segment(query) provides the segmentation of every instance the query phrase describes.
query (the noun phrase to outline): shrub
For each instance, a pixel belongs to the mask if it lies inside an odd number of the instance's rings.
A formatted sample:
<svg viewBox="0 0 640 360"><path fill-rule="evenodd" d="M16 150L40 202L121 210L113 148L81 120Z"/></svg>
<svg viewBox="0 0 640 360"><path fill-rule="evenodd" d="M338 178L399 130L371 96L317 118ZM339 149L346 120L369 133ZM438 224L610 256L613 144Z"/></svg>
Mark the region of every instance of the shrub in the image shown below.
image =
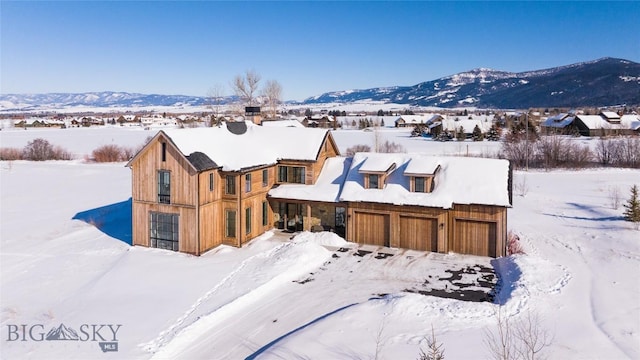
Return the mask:
<svg viewBox="0 0 640 360"><path fill-rule="evenodd" d="M124 149L116 145L104 145L99 147L92 152L92 157L94 161L99 162L114 162L123 161L127 160L124 153Z"/></svg>
<svg viewBox="0 0 640 360"><path fill-rule="evenodd" d="M47 140L41 138L37 138L27 144L21 153L24 160L40 161L49 160L68 160L72 159L72 154L58 146L51 145Z"/></svg>
<svg viewBox="0 0 640 360"><path fill-rule="evenodd" d="M371 147L367 145L362 144L358 144L348 148L346 151L346 156L351 157L355 155L356 153L361 152L369 152L371 151Z"/></svg>
<svg viewBox="0 0 640 360"><path fill-rule="evenodd" d="M10 161L15 160L22 160L22 155L23 151L21 149L17 148L0 148L0 160L6 160Z"/></svg>
<svg viewBox="0 0 640 360"><path fill-rule="evenodd" d="M387 140L387 141L383 142L378 148L378 152L383 153L402 153L406 152L406 149L400 144L394 143L396 142L391 142Z"/></svg>

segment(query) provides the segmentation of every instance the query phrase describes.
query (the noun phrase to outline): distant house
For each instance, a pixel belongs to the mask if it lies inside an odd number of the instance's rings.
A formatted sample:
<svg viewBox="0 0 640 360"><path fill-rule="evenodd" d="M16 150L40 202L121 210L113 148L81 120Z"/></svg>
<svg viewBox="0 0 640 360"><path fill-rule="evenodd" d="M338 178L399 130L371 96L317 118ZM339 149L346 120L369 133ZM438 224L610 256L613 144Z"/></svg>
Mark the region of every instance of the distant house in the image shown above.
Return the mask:
<svg viewBox="0 0 640 360"><path fill-rule="evenodd" d="M21 127L25 128L30 127L48 127L61 128L65 127L64 121L56 119L40 118L28 118L30 119L25 119L15 122L14 123L14 127Z"/></svg>
<svg viewBox="0 0 640 360"><path fill-rule="evenodd" d="M442 252L454 252L496 257L505 255L507 210L511 205L511 169L508 161L491 159L429 157L421 155L360 153L351 158L341 157L330 131L318 129L255 126L250 122L230 122L220 127L160 131L127 165L132 171L133 225L133 244L167 249L199 255L220 244L239 246L273 228L291 231L329 230L357 243Z"/></svg>
<svg viewBox="0 0 640 360"><path fill-rule="evenodd" d="M493 119L488 116L482 116L468 115L466 116L453 116L441 117L428 123L428 131L434 136L446 130L447 131L452 134L457 134L461 129L467 138L471 137L476 126L478 126L483 134L487 133L493 124Z"/></svg>
<svg viewBox="0 0 640 360"><path fill-rule="evenodd" d="M637 115L620 115L614 112L603 111L599 115L567 114L561 114L550 117L541 123L541 129L543 134L558 134L571 135L594 136L623 135L631 135L640 133L640 117Z"/></svg>

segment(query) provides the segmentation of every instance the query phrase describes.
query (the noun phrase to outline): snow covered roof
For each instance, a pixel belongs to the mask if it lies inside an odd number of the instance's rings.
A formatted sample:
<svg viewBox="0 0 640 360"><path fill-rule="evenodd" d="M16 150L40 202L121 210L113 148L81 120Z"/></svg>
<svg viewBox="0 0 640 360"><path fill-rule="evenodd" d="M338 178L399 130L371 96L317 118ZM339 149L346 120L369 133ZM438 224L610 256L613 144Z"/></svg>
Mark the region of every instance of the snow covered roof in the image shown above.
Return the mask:
<svg viewBox="0 0 640 360"><path fill-rule="evenodd" d="M270 191L269 195L276 198L336 202L369 202L399 205L413 205L430 207L451 208L454 204L475 204L505 206L510 206L508 185L509 171L509 164L508 160L458 157L438 157L416 154L357 153L353 158L336 157L327 159L316 184L312 185L304 185L284 184ZM365 189L364 184L364 176L361 170L368 161L377 164L395 163L398 167L392 171L383 189ZM430 193L410 192L410 174L432 174L436 172L434 190Z"/></svg>
<svg viewBox="0 0 640 360"><path fill-rule="evenodd" d="M416 175L420 174L425 175L434 175L439 165L439 160L435 157L417 157L411 159L408 164L404 171L404 175Z"/></svg>
<svg viewBox="0 0 640 360"><path fill-rule="evenodd" d="M616 112L608 111L603 111L601 112L602 116L603 116L609 119L620 119L620 114L619 116Z"/></svg>
<svg viewBox="0 0 640 360"><path fill-rule="evenodd" d="M548 127L563 128L569 125L573 122L575 118L574 116L570 116L566 113L562 113L547 118L546 120L541 123L541 127Z"/></svg>
<svg viewBox="0 0 640 360"><path fill-rule="evenodd" d="M361 173L385 173L391 170L396 164L392 157L371 157L365 159L364 163L359 167L358 171Z"/></svg>
<svg viewBox="0 0 640 360"><path fill-rule="evenodd" d="M300 121L293 119L287 119L283 120L263 120L261 124L262 126L267 127L296 127L303 128L304 126Z"/></svg>
<svg viewBox="0 0 640 360"><path fill-rule="evenodd" d="M268 195L274 198L329 202L337 202L346 176L351 165L351 158L339 157L332 157L327 159L315 184L311 185L291 184L283 184L270 190Z"/></svg>
<svg viewBox="0 0 640 360"><path fill-rule="evenodd" d="M432 157L418 154L395 154L357 153L354 157L342 191L340 197L340 201L361 202L372 202L399 205L411 205L446 208L451 208L453 204L476 204L506 206L510 206L508 186L509 170L509 164L508 160L458 157L436 157L437 163L440 168L435 177L435 186L433 192L429 193L410 192L409 182L410 178L404 175L411 161L416 160L420 163L425 164L429 162ZM383 189L364 189L364 176L357 171L368 158L388 157L399 166L389 176Z"/></svg>
<svg viewBox="0 0 640 360"><path fill-rule="evenodd" d="M247 124L245 133L238 135L231 132L224 126L208 128L171 129L162 131L169 137L185 157L195 152L200 152L207 156L225 171L235 171L262 165L274 164L279 160L315 160L328 130L303 128L277 127L264 127Z"/></svg>

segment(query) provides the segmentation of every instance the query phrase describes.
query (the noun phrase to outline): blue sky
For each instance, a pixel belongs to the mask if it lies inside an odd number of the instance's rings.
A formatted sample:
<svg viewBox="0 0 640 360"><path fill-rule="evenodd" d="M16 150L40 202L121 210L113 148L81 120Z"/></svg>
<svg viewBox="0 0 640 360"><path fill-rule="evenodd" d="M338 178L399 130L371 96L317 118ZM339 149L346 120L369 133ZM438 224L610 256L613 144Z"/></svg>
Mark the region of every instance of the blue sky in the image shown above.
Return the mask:
<svg viewBox="0 0 640 360"><path fill-rule="evenodd" d="M386 1L330 2L230 2L111 1L43 2L3 0L0 6L0 93L22 93L114 91L205 96L213 86L222 87L225 93L232 93L229 84L235 75L253 68L264 80L275 79L282 85L284 100L299 100L328 91L415 84L479 67L510 71L535 70L610 56L640 62L640 2L421 2Z"/></svg>

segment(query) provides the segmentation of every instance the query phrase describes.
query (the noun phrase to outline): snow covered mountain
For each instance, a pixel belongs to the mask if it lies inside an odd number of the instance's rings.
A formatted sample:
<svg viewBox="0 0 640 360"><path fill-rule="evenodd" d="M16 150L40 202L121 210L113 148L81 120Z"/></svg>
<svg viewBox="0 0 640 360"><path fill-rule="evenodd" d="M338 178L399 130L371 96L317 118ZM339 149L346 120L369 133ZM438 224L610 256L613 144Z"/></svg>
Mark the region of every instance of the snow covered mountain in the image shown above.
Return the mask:
<svg viewBox="0 0 640 360"><path fill-rule="evenodd" d="M480 68L430 81L420 83L413 86L402 86L331 92L308 98L302 103L311 104L331 102L350 102L367 100L423 106L452 107L470 106L486 108L508 108L598 106L621 104L640 104L640 64L622 59L603 58L593 61L540 70L516 73Z"/></svg>
<svg viewBox="0 0 640 360"><path fill-rule="evenodd" d="M640 63L612 58L603 58L598 60L539 70L516 73L479 68L411 86L398 86L329 92L305 99L301 104L348 103L359 101L372 101L422 106L449 107L511 108L550 107L604 106L621 104L640 105ZM30 94L0 94L0 111L36 111L87 106L99 108L164 106L205 106L211 101L207 98L194 96L146 94L105 91L106 92ZM222 99L221 104L227 104L237 99L234 95Z"/></svg>
<svg viewBox="0 0 640 360"><path fill-rule="evenodd" d="M179 95L142 94L136 93L118 92L106 91L104 92L69 93L27 94L4 94L0 95L0 109L11 111L30 111L82 106L99 107L134 107L157 106L198 106L207 105L210 101L207 97L202 97ZM221 103L229 102L232 97L222 99Z"/></svg>

